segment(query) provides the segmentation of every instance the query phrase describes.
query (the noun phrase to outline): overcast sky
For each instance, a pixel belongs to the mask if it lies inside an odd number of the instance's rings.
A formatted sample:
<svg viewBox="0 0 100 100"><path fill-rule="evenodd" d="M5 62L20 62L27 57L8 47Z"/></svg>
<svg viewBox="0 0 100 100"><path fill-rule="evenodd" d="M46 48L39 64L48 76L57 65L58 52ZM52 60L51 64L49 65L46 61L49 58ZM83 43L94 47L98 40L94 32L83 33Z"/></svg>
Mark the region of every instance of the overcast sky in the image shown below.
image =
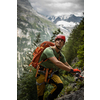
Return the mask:
<svg viewBox="0 0 100 100"><path fill-rule="evenodd" d="M78 16L82 16L84 11L84 0L29 0L34 9L41 14L46 15L55 15L56 16L61 15L65 15L66 14L67 15L74 14Z"/></svg>

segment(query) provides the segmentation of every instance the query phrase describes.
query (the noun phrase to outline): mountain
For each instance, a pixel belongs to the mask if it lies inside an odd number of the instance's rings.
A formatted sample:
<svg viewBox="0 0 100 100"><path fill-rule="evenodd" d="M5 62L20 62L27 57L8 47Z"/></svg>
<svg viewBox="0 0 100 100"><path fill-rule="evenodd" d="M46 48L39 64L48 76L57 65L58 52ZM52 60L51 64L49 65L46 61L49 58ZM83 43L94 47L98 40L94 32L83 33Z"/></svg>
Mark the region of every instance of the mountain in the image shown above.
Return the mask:
<svg viewBox="0 0 100 100"><path fill-rule="evenodd" d="M71 14L69 18L65 19L64 20L68 22L78 22L79 23L82 19L84 17L78 17L77 15L77 17L73 14Z"/></svg>
<svg viewBox="0 0 100 100"><path fill-rule="evenodd" d="M18 78L21 74L23 69L22 70L22 66L25 60L26 54L30 48L32 43L36 40L36 36L40 34L41 43L43 41L44 41L48 40L48 42L53 34L52 34L56 29L57 31L57 29L56 25L49 20L45 17L37 13L33 8L28 0L17 0L17 62L18 74Z"/></svg>
<svg viewBox="0 0 100 100"><path fill-rule="evenodd" d="M72 14L68 16L67 15L57 16L47 16L49 15L45 16L50 20L56 24L58 21L64 21L71 22L75 22L79 23L82 19L83 17L76 16L73 14Z"/></svg>
<svg viewBox="0 0 100 100"><path fill-rule="evenodd" d="M55 16L51 16L47 15L46 18L47 18L53 22L56 18Z"/></svg>
<svg viewBox="0 0 100 100"><path fill-rule="evenodd" d="M47 38L51 36L53 31L56 30L56 26L45 17L37 13L32 7L28 0L18 0L17 5L17 21L18 35L19 37L19 34L29 35L30 37L30 33L34 32L33 33L33 35L36 36L38 32L39 33L40 31L41 37L41 39L44 39L42 40L46 39L46 40L50 38ZM45 38L41 35L46 35L48 37L46 38ZM22 33L19 32L21 32L22 30ZM20 30L21 28L21 31Z"/></svg>
<svg viewBox="0 0 100 100"><path fill-rule="evenodd" d="M61 19L62 18L58 17L52 22L57 23L59 21L61 21Z"/></svg>
<svg viewBox="0 0 100 100"><path fill-rule="evenodd" d="M75 14L72 14L68 16L67 15L55 16L47 16L49 15L45 16L51 21L54 23L56 23L54 24L58 26L57 27L61 29L61 30L64 34L66 37L67 39L69 35L75 26L76 25L78 25L80 21L81 21L83 17L79 17L74 15Z"/></svg>

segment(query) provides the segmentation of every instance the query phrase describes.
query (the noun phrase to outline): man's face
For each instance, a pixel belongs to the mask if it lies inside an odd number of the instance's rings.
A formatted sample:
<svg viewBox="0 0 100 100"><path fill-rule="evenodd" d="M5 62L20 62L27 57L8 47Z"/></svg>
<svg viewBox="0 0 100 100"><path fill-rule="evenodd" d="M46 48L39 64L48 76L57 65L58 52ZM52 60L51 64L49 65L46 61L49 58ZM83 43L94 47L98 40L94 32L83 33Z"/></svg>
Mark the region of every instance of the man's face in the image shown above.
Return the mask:
<svg viewBox="0 0 100 100"><path fill-rule="evenodd" d="M57 47L62 48L64 44L64 40L62 39L58 39L60 38L56 39L55 44Z"/></svg>

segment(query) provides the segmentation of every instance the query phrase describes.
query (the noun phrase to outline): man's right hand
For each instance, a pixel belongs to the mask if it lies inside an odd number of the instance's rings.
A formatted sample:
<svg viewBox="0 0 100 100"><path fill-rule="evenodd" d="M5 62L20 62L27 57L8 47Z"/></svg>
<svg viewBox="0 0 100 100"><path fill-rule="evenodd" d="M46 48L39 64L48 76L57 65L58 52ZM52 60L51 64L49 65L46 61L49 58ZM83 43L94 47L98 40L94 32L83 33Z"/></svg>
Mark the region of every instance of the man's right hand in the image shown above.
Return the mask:
<svg viewBox="0 0 100 100"><path fill-rule="evenodd" d="M70 73L78 73L76 72L81 73L81 71L80 70L76 68L77 69L71 69Z"/></svg>

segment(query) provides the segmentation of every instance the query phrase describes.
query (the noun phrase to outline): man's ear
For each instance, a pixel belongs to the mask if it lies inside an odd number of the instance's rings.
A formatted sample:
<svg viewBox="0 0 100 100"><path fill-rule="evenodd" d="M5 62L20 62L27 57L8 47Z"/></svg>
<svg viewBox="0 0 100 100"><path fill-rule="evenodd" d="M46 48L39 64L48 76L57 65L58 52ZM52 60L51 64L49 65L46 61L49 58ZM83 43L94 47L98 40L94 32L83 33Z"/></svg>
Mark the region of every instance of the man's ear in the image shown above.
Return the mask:
<svg viewBox="0 0 100 100"><path fill-rule="evenodd" d="M62 44L65 45L65 42Z"/></svg>

